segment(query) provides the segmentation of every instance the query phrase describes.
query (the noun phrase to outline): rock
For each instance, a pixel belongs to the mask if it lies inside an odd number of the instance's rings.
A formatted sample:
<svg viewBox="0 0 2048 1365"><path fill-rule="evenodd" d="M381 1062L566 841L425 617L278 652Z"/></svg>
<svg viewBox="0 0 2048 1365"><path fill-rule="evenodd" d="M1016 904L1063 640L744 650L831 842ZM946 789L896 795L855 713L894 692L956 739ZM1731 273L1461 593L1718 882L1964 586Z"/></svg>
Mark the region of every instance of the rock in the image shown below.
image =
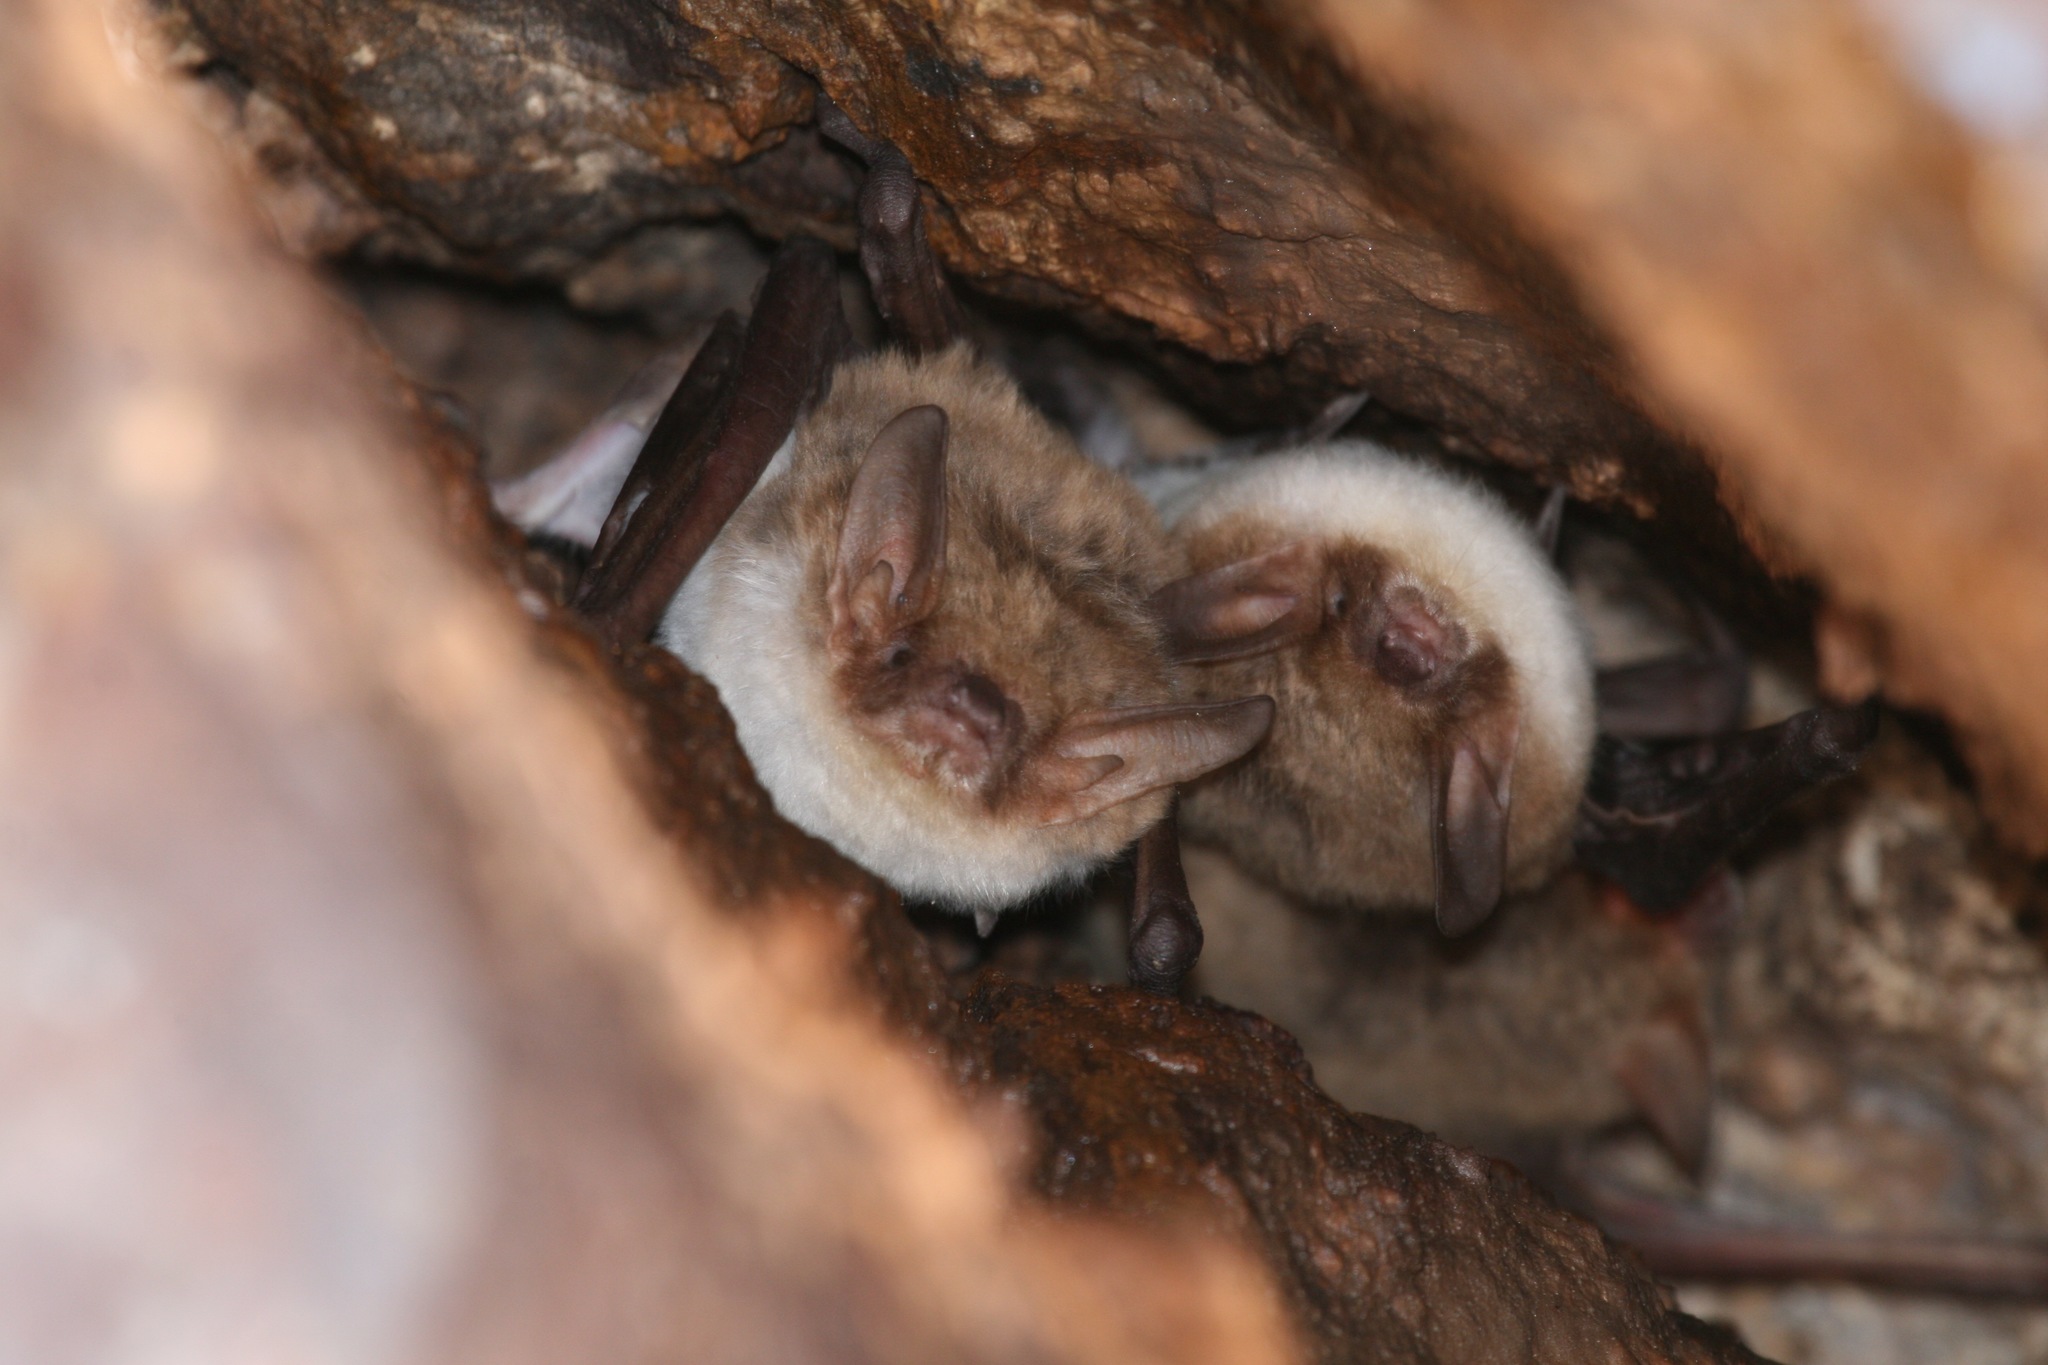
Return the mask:
<svg viewBox="0 0 2048 1365"><path fill-rule="evenodd" d="M38 190L0 200L0 679L0 938L10 949L0 988L0 1355L24 1359L392 1360L1272 1362L1316 1355L1405 1361L1584 1357L1742 1361L1748 1354L1668 1309L1647 1277L1509 1176L1409 1130L1348 1119L1288 1067L1278 1037L1236 1015L1158 1007L1128 992L951 1000L890 894L772 816L707 688L658 655L613 660L558 616L483 496L472 451L370 356L323 292L269 249L221 160L156 88L117 73L97 11L47 0L0 16L0 180ZM1020 1080L1041 1087L1033 1119L1058 1147L1150 1153L1149 1180L1082 1179L1049 1205L1014 1179L1016 1129L994 1094ZM1211 1162L1236 1172L1170 1229L1139 1217L1154 1188L1201 1189Z"/></svg>
<svg viewBox="0 0 2048 1365"><path fill-rule="evenodd" d="M2036 530L2048 516L2048 350L2040 244L2048 241L2037 81L2005 88L1990 77L1945 83L1931 77L1968 50L1973 25L1939 4L1868 6L1837 0L1674 7L1601 0L1561 7L1539 0L1456 0L1395 6L1327 0L1321 11L1366 76L1441 110L1470 170L1550 252L1662 401L1656 407L1711 448L1723 498L1776 565L1815 575L1840 608L1867 618L1886 694L1950 716L2001 833L2037 855L2048 851L2048 722L2032 682L2048 665L2038 586L2048 574L2048 551ZM2048 45L2037 13L2017 6L1998 49L2038 64ZM2026 88L2030 113L2002 121L1980 116L1984 97Z"/></svg>
<svg viewBox="0 0 2048 1365"><path fill-rule="evenodd" d="M304 0L189 0L187 38L214 55L214 74L294 110L336 169L338 197L379 207L362 249L496 273L578 281L623 237L648 225L731 212L771 236L801 229L847 245L857 171L815 138L812 94L822 87L864 128L899 144L928 188L933 241L951 271L987 294L1076 315L1107 334L1146 345L1195 399L1237 428L1304 414L1338 391L1363 388L1455 450L1503 461L1592 502L1666 520L1664 548L1710 561L1753 610L1786 611L1762 585L1695 449L1650 416L1624 363L1577 307L1571 289L1462 176L1429 122L1346 79L1316 34L1268 9L1193 11L1172 5L915 9L890 0L768 6L700 0L664 12L626 0L397 11L362 2L312 7Z"/></svg>
<svg viewBox="0 0 2048 1365"><path fill-rule="evenodd" d="M1348 1113L1316 1089L1292 1037L1257 1016L1209 1003L1184 1005L1125 988L1070 985L1048 989L997 980L975 991L966 1013L988 1033L989 1079L1017 1091L1038 1132L1032 1171L1037 1188L1063 1205L1141 1215L1152 1222L1199 1214L1199 1225L1221 1222L1262 1247L1319 1360L1333 1361L1580 1361L1608 1355L1663 1362L1753 1359L1723 1332L1665 1310L1660 1292L1590 1225L1557 1210L1508 1165L1441 1143L1403 1124Z"/></svg>

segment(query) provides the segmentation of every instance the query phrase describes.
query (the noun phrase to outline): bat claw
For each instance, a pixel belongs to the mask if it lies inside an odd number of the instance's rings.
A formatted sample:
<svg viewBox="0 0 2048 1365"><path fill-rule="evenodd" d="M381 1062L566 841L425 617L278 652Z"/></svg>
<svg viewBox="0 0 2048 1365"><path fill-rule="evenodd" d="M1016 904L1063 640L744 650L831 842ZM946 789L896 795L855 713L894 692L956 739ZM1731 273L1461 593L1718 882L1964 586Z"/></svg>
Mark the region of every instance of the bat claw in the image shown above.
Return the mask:
<svg viewBox="0 0 2048 1365"><path fill-rule="evenodd" d="M1191 904L1154 907L1134 928L1129 944L1128 957L1131 983L1149 992L1169 996L1177 995L1182 982L1199 958L1204 936Z"/></svg>
<svg viewBox="0 0 2048 1365"><path fill-rule="evenodd" d="M1130 983L1154 994L1174 997L1199 958L1205 938L1181 866L1177 821L1171 807L1166 816L1137 842L1128 959Z"/></svg>

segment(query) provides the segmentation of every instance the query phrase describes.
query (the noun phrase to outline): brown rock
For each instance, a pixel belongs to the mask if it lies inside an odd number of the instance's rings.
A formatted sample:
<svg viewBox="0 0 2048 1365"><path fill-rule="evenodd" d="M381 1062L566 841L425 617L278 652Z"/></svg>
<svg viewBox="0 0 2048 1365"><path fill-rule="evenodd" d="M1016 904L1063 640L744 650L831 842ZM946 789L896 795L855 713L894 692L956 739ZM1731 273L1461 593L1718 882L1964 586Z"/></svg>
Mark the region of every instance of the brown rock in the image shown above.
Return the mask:
<svg viewBox="0 0 2048 1365"><path fill-rule="evenodd" d="M2048 625L2039 584L2048 578L2048 403L2048 339L2040 297L2009 243L2046 240L2041 216L2002 182L1992 153L1911 90L1872 22L1881 11L1832 0L1675 6L1619 0L1455 0L1399 6L1330 0L1321 8L1365 71L1440 108L1457 129L1470 166L1549 247L1678 418L1712 444L1726 499L1781 564L1817 574L1834 597L1881 628L1884 679L1891 697L1939 706L1958 722L1993 818L2036 854L2048 849L2048 724L2035 681L2048 666Z"/></svg>
<svg viewBox="0 0 2048 1365"><path fill-rule="evenodd" d="M144 1357L267 1360L1285 1361L1296 1355L1285 1305L1310 1306L1320 1355L1394 1360L1747 1358L1666 1309L1649 1281L1511 1178L1406 1130L1351 1121L1286 1067L1284 1044L1246 1020L1132 996L986 996L977 1017L943 994L889 895L771 817L705 687L652 654L612 666L523 580L528 559L487 513L467 450L422 407L409 413L319 292L268 251L219 163L156 90L116 74L97 11L48 0L0 17L0 181L38 188L0 201L0 740L10 779L0 786L0 1047L0 1355L39 1360L92 1358L117 1338ZM974 1119L931 1056L969 1075L1041 1085L1038 1119L1058 1146L1138 1153L1150 1176L1072 1182L1069 1217L1015 1191L990 1120ZM1169 1235L1134 1218L1159 1190L1206 1189L1213 1206ZM1254 1229L1268 1268L1218 1233Z"/></svg>
<svg viewBox="0 0 2048 1365"><path fill-rule="evenodd" d="M1039 1189L1060 1204L1165 1219L1194 1211L1232 1227L1263 1248L1321 1360L1467 1362L1629 1360L1702 1361L1752 1358L1722 1332L1668 1311L1658 1290L1588 1224L1555 1209L1509 1166L1435 1141L1406 1125L1348 1113L1315 1088L1294 1040L1259 1017L1212 1004L1184 1005L1122 988L1071 985L1048 989L996 980L977 989L967 1013L987 1030L991 1080L1018 1090L1040 1133L1032 1174Z"/></svg>
<svg viewBox="0 0 2048 1365"><path fill-rule="evenodd" d="M294 109L343 175L336 194L382 207L369 250L511 273L571 277L632 228L730 211L771 235L800 229L846 243L856 171L820 146L811 127L813 80L870 131L899 143L930 190L933 241L949 267L987 293L1073 312L1111 334L1150 345L1196 398L1240 427L1305 412L1335 392L1364 387L1390 409L1427 423L1451 449L1504 461L1590 501L1672 521L1665 548L1708 558L1758 605L1756 581L1696 452L1649 416L1625 367L1573 302L1572 291L1444 157L1429 123L1362 90L1333 67L1316 36L1271 8L1193 10L1173 5L913 9L894 2L769 6L697 0L669 13L608 0L396 11L367 3L189 0L196 39L265 97Z"/></svg>

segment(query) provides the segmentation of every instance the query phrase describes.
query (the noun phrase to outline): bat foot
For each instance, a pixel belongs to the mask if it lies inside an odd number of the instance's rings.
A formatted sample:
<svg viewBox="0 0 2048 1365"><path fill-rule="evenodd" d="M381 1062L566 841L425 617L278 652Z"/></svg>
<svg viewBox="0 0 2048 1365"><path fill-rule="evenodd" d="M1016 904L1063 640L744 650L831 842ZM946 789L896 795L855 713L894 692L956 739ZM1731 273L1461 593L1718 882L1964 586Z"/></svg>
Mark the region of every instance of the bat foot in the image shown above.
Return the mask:
<svg viewBox="0 0 2048 1365"><path fill-rule="evenodd" d="M1201 954L1204 936L1182 867L1176 817L1173 808L1137 842L1128 950L1129 979L1132 985L1156 994L1174 997Z"/></svg>
<svg viewBox="0 0 2048 1365"><path fill-rule="evenodd" d="M922 221L919 186L912 167L901 151L886 140L862 133L836 104L821 95L818 107L820 132L864 161L869 171L857 204L860 227L860 259L877 307L897 343L916 354L931 354L946 348L965 334L965 319L930 246Z"/></svg>
<svg viewBox="0 0 2048 1365"><path fill-rule="evenodd" d="M1133 927L1127 957L1131 984L1154 994L1176 996L1185 978L1198 961L1205 937L1191 902L1156 902Z"/></svg>

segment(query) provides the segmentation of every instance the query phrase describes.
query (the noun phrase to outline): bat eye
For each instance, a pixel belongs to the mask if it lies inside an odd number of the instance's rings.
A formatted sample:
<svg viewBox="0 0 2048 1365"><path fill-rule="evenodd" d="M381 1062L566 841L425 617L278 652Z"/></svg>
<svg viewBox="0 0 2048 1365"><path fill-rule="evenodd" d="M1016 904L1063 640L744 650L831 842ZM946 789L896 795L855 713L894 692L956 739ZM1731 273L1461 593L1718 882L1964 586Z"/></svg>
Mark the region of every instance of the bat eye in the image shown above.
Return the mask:
<svg viewBox="0 0 2048 1365"><path fill-rule="evenodd" d="M907 666L914 654L908 645L898 644L891 649L884 658L884 666L892 670L899 670Z"/></svg>

